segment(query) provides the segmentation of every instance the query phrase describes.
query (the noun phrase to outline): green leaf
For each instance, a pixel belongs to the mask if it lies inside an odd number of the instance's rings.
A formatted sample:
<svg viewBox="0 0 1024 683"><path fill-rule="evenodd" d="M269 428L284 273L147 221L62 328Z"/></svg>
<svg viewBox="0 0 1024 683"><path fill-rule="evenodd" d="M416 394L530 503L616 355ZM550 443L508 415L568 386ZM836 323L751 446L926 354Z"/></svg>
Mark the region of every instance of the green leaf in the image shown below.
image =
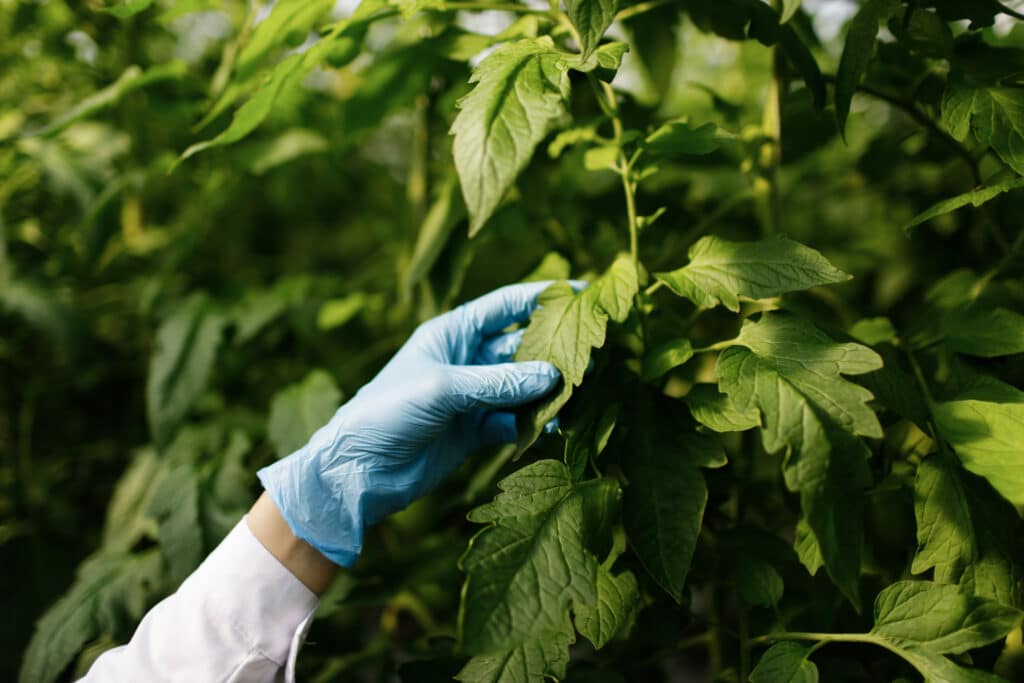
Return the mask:
<svg viewBox="0 0 1024 683"><path fill-rule="evenodd" d="M229 127L212 139L191 145L177 160L174 167L191 157L210 148L232 144L248 136L268 117L275 103L298 87L312 69L327 60L339 44L346 44L354 37L361 37L369 23L375 19L384 4L383 0L364 0L349 19L337 23L329 34L319 40L305 52L292 54L280 61L262 82L254 94L235 112ZM240 94L238 83L233 83L226 91L223 100L229 106Z"/></svg>
<svg viewBox="0 0 1024 683"><path fill-rule="evenodd" d="M725 465L725 454L715 441L686 429L687 420L678 402L660 398L657 403L647 394L641 394L632 404L633 411L629 425L628 460L623 463L629 483L625 493L623 520L630 543L644 567L655 581L678 602L682 600L682 592L702 523L708 493L701 468Z"/></svg>
<svg viewBox="0 0 1024 683"><path fill-rule="evenodd" d="M884 317L871 318L861 319L850 328L849 334L859 342L871 346L894 341L898 335L891 321Z"/></svg>
<svg viewBox="0 0 1024 683"><path fill-rule="evenodd" d="M875 413L866 405L872 398L870 392L842 378L840 374L857 375L876 370L882 366L881 358L869 348L853 343L837 343L804 319L787 314L765 313L759 322L745 322L735 344L719 356L717 369L720 387L731 396L740 410L745 412L755 405L764 415L764 444L767 452L774 453L787 447L812 451L820 445L815 440L825 436L821 427L823 420L829 420L851 434L880 438L882 430Z"/></svg>
<svg viewBox="0 0 1024 683"><path fill-rule="evenodd" d="M575 624L580 633L590 640L596 649L601 649L611 640L631 623L639 607L640 595L636 577L629 571L614 575L602 566L598 571L597 584L597 601L594 606L578 606L575 615Z"/></svg>
<svg viewBox="0 0 1024 683"><path fill-rule="evenodd" d="M762 441L767 452L787 451L783 470L788 488L801 493L802 505L829 574L857 608L861 525L858 508L859 491L869 483L863 448L851 435L879 437L883 434L877 418L867 404L873 397L869 391L842 378L841 374L856 375L879 369L882 359L868 348L853 343L839 344L800 317L766 313L758 323L746 322L734 344L719 356L717 367L720 386L742 412L755 406L763 414Z"/></svg>
<svg viewBox="0 0 1024 683"><path fill-rule="evenodd" d="M150 361L146 387L146 408L151 431L158 445L166 442L174 430L185 417L194 403L206 389L221 342L226 320L214 307L204 294L194 294L179 305L157 330L153 354Z"/></svg>
<svg viewBox="0 0 1024 683"><path fill-rule="evenodd" d="M1024 188L1024 178L1016 178L992 186L982 187L946 200L941 201L915 217L908 223L903 226L904 232L908 232L915 227L920 225L939 216L947 214L969 205L978 207L1005 193Z"/></svg>
<svg viewBox="0 0 1024 683"><path fill-rule="evenodd" d="M316 324L318 330L328 331L342 326L356 317L367 306L368 298L363 292L355 292L342 297L325 301L318 310Z"/></svg>
<svg viewBox="0 0 1024 683"><path fill-rule="evenodd" d="M246 137L266 119L277 100L301 82L313 67L314 63L310 56L313 50L300 54L293 54L278 63L251 98L236 111L228 128L212 139L191 145L179 158L179 163L203 151L214 147L232 144Z"/></svg>
<svg viewBox="0 0 1024 683"><path fill-rule="evenodd" d="M107 509L101 544L106 551L127 552L153 529L153 522L147 515L147 509L154 490L165 475L167 467L166 461L158 457L152 449L148 448L139 451L117 481Z"/></svg>
<svg viewBox="0 0 1024 683"><path fill-rule="evenodd" d="M574 70L586 73L592 73L601 80L608 82L612 81L620 68L622 60L629 49L629 44L617 41L613 41L601 45L591 54L585 58L581 55L566 55L568 65Z"/></svg>
<svg viewBox="0 0 1024 683"><path fill-rule="evenodd" d="M684 364L693 357L694 353L691 342L687 339L674 339L661 344L644 356L642 377L643 381L651 381Z"/></svg>
<svg viewBox="0 0 1024 683"><path fill-rule="evenodd" d="M984 480L964 471L954 459L941 454L931 456L919 465L914 483L914 500L918 548L910 571L917 574L932 570L935 582L961 585L969 593L1017 608L1024 607L1024 550L1018 542L1024 532L1024 526L1011 505L996 494Z"/></svg>
<svg viewBox="0 0 1024 683"><path fill-rule="evenodd" d="M620 407L599 380L583 388L571 417L562 424L561 432L565 439L564 459L576 480L582 479L588 465L596 459L605 449L617 422Z"/></svg>
<svg viewBox="0 0 1024 683"><path fill-rule="evenodd" d="M933 404L933 413L940 436L950 443L966 469L988 480L996 490L1014 505L1024 505L1024 463L1021 459L1021 446L1024 442L1024 394L1006 385L1001 385L998 396L993 395L992 389L981 386L962 395L955 401Z"/></svg>
<svg viewBox="0 0 1024 683"><path fill-rule="evenodd" d="M641 142L640 146L646 153L663 158L673 158L686 155L705 155L714 152L724 143L734 140L734 136L721 130L713 123L708 123L698 126L691 125L685 116L664 123Z"/></svg>
<svg viewBox="0 0 1024 683"><path fill-rule="evenodd" d="M650 11L632 17L625 21L625 25L630 32L632 49L648 83L649 92L656 103L661 101L667 96L672 85L678 59L678 30L681 17L680 8L673 4L654 8Z"/></svg>
<svg viewBox="0 0 1024 683"><path fill-rule="evenodd" d="M807 569L810 575L815 576L824 564L824 559L819 545L812 529L806 518L801 518L796 525L794 548L802 565Z"/></svg>
<svg viewBox="0 0 1024 683"><path fill-rule="evenodd" d="M185 62L176 60L143 71L140 67L133 65L126 68L114 83L94 93L44 127L28 134L34 136L52 136L64 130L72 124L90 117L119 102L125 95L151 84L163 81L182 79L187 73L188 69Z"/></svg>
<svg viewBox="0 0 1024 683"><path fill-rule="evenodd" d="M330 374L322 370L313 370L302 381L292 384L275 394L271 403L267 431L278 457L285 457L305 445L314 432L324 426L334 414L342 400L342 395Z"/></svg>
<svg viewBox="0 0 1024 683"><path fill-rule="evenodd" d="M947 346L953 350L966 355L988 358L1024 353L1024 315L1002 308L989 308L978 304L957 307L943 314L939 325Z"/></svg>
<svg viewBox="0 0 1024 683"><path fill-rule="evenodd" d="M712 430L720 433L745 431L760 426L760 413L756 406L750 405L741 411L727 394L719 392L716 384L702 383L694 386L684 398L697 422Z"/></svg>
<svg viewBox="0 0 1024 683"><path fill-rule="evenodd" d="M161 556L155 548L138 554L99 554L89 557L79 566L75 580L68 592L50 607L38 621L21 665L20 678L21 683L50 683L56 680L84 646L103 634L125 639L151 603L161 585Z"/></svg>
<svg viewBox="0 0 1024 683"><path fill-rule="evenodd" d="M470 219L470 236L476 235L490 217L505 194L532 156L535 148L566 114L566 102L569 92L568 66L564 55L557 50L549 37L516 41L501 46L489 55L476 67L470 80L476 87L458 102L459 113L450 129L454 137L453 154Z"/></svg>
<svg viewBox="0 0 1024 683"><path fill-rule="evenodd" d="M534 683L550 679L559 680L564 679L569 661L569 647L576 641L571 623L567 623L561 629L542 634L527 642L505 652L474 657L458 672L454 679L467 683Z"/></svg>
<svg viewBox="0 0 1024 683"><path fill-rule="evenodd" d="M678 295L688 298L701 308L712 308L721 303L731 310L739 312L739 298L764 299L821 285L847 281L852 277L831 265L819 252L782 237L775 237L756 242L733 242L707 235L689 249L690 264L671 272L656 273L655 277Z"/></svg>
<svg viewBox="0 0 1024 683"><path fill-rule="evenodd" d="M837 73L835 89L835 100L840 131L845 135L845 129L853 97L873 55L880 24L894 15L901 7L899 0L869 0L859 11L851 23Z"/></svg>
<svg viewBox="0 0 1024 683"><path fill-rule="evenodd" d="M943 96L941 108L943 123L954 138L963 141L971 129L982 144L988 145L1008 165L1019 174L1024 174L1024 90L1010 85L1004 86L989 82L977 80L954 69Z"/></svg>
<svg viewBox="0 0 1024 683"><path fill-rule="evenodd" d="M553 363L562 373L563 387L559 393L528 412L517 421L520 453L530 446L541 433L545 425L571 397L573 388L581 383L590 360L591 350L604 346L608 321L623 322L628 315L638 288L637 274L630 257L623 255L615 260L605 273L581 292L576 293L568 283L554 283L537 298L540 306L534 313L516 355L516 361L541 360Z"/></svg>
<svg viewBox="0 0 1024 683"><path fill-rule="evenodd" d="M249 166L251 171L257 175L262 175L273 169L304 156L326 151L329 147L329 142L324 136L311 130L300 128L294 128L286 131L258 148L258 152L251 161Z"/></svg>
<svg viewBox="0 0 1024 683"><path fill-rule="evenodd" d="M433 268L436 263L456 226L465 218L465 208L460 195L456 176L452 173L442 182L435 199L421 225L410 261L404 272L403 288L407 296L411 297L413 288L420 283Z"/></svg>
<svg viewBox="0 0 1024 683"><path fill-rule="evenodd" d="M236 64L236 78L245 79L251 74L269 52L276 47L282 46L293 36L297 36L303 41L316 24L334 5L334 0L281 0L274 4L269 15L255 27L239 53Z"/></svg>
<svg viewBox="0 0 1024 683"><path fill-rule="evenodd" d="M617 513L620 491L615 481L601 479L576 484L565 464L552 460L541 460L521 469L498 483L501 491L493 501L470 511L469 520L490 525L475 535L459 564L466 574L459 616L459 636L462 649L472 654L514 653L515 649L566 631L570 606L594 606L597 602L598 563L592 549L606 533L611 519Z"/></svg>
<svg viewBox="0 0 1024 683"><path fill-rule="evenodd" d="M818 669L815 664L807 659L811 652L811 646L785 641L776 644L766 651L750 675L750 683L818 683L819 679Z"/></svg>
<svg viewBox="0 0 1024 683"><path fill-rule="evenodd" d="M186 579L199 565L205 553L200 516L200 484L197 471L193 466L182 464L169 471L156 485L145 513L157 523L157 536L162 554L167 565L170 583L176 586Z"/></svg>
<svg viewBox="0 0 1024 683"><path fill-rule="evenodd" d="M876 598L874 609L875 625L870 633L890 642L911 643L939 654L961 654L999 639L1020 624L1024 614L1016 609L973 596L956 586L922 581L901 581L887 587Z"/></svg>
<svg viewBox="0 0 1024 683"><path fill-rule="evenodd" d="M570 20L577 30L581 43L582 56L585 60L594 51L607 29L613 21L618 8L618 0L566 0L566 10Z"/></svg>
<svg viewBox="0 0 1024 683"><path fill-rule="evenodd" d="M752 605L766 607L774 607L782 597L784 590L783 579L775 568L769 563L755 559L751 559L737 564L735 578L738 591L743 600Z"/></svg>
<svg viewBox="0 0 1024 683"><path fill-rule="evenodd" d="M800 9L803 0L781 0L781 14L780 19L781 23L785 23L792 19Z"/></svg>

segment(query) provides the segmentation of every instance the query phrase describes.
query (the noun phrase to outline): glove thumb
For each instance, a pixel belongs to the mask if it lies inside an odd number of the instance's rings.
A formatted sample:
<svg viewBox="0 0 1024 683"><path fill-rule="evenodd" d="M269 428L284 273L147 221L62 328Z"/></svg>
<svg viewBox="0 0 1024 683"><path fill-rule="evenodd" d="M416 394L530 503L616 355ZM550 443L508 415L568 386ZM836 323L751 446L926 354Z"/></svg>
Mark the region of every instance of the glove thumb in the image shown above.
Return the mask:
<svg viewBox="0 0 1024 683"><path fill-rule="evenodd" d="M528 361L479 366L452 366L448 397L456 411L463 412L479 408L501 408L518 406L541 398L557 386L561 375L556 367L550 363L542 361Z"/></svg>

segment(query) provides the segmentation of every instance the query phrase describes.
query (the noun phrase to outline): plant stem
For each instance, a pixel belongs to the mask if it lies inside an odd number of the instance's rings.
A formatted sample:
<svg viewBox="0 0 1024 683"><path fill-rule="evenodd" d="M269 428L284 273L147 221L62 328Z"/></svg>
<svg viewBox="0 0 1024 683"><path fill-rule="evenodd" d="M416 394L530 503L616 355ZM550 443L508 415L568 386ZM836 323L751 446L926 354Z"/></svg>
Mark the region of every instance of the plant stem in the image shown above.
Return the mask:
<svg viewBox="0 0 1024 683"><path fill-rule="evenodd" d="M549 14L550 10L533 8L528 6L511 3L478 2L468 1L456 1L454 2L447 2L442 6L447 10L499 11L528 14Z"/></svg>
<svg viewBox="0 0 1024 683"><path fill-rule="evenodd" d="M663 281L657 280L651 285L645 289L644 293L646 296L650 296L665 286Z"/></svg>
<svg viewBox="0 0 1024 683"><path fill-rule="evenodd" d="M840 633L798 632L779 632L755 637L750 640L751 645L761 645L776 642L780 640L805 640L829 642L856 642L878 644L878 639L868 634Z"/></svg>
<svg viewBox="0 0 1024 683"><path fill-rule="evenodd" d="M673 0L650 0L647 2L642 2L622 10L615 15L615 21L618 22L626 20L636 16L653 10L664 5L668 4Z"/></svg>

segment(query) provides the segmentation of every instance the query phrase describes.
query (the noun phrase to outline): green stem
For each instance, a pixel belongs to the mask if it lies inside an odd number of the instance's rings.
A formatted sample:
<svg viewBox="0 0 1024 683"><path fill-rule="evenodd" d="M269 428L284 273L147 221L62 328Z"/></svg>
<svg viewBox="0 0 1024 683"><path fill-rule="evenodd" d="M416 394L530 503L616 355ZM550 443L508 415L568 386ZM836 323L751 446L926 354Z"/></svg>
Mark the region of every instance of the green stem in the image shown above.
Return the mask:
<svg viewBox="0 0 1024 683"><path fill-rule="evenodd" d="M466 1L444 2L443 9L448 10L493 11L501 11L528 14L548 14L551 12L546 9L539 9L523 5L508 3L476 2Z"/></svg>
<svg viewBox="0 0 1024 683"><path fill-rule="evenodd" d="M726 340L701 348L693 349L694 354L719 351L729 348L737 344L735 340Z"/></svg>
<svg viewBox="0 0 1024 683"><path fill-rule="evenodd" d="M784 640L807 640L825 642L854 642L874 644L880 644L878 639L869 634L837 633L802 632L779 632L755 637L750 640L751 645L762 645Z"/></svg>
<svg viewBox="0 0 1024 683"><path fill-rule="evenodd" d="M650 0L647 2L642 2L622 10L615 15L615 22L627 20L633 17L653 10L664 5L669 4L673 0Z"/></svg>
<svg viewBox="0 0 1024 683"><path fill-rule="evenodd" d="M665 286L664 281L658 280L651 285L645 289L644 293L646 296L650 296Z"/></svg>

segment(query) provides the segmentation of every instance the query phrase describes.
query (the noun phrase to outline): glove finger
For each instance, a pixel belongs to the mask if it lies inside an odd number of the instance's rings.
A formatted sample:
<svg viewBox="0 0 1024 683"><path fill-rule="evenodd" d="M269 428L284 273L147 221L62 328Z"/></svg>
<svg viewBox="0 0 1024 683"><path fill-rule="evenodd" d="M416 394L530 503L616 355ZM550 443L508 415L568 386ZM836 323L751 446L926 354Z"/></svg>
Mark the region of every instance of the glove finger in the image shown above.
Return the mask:
<svg viewBox="0 0 1024 683"><path fill-rule="evenodd" d="M517 442L516 417L514 413L505 411L487 413L480 426L479 433L479 443L483 447Z"/></svg>
<svg viewBox="0 0 1024 683"><path fill-rule="evenodd" d="M485 341L481 344L472 360L472 365L490 365L503 363L511 361L520 344L525 330L521 329L513 332L499 335Z"/></svg>
<svg viewBox="0 0 1024 683"><path fill-rule="evenodd" d="M448 398L455 411L463 412L476 408L498 408L518 406L541 398L557 386L561 375L554 365L541 361L531 361L479 366L451 366L448 387Z"/></svg>
<svg viewBox="0 0 1024 683"><path fill-rule="evenodd" d="M545 434L553 434L559 431L560 425L560 421L558 415L551 420L546 423L543 430Z"/></svg>
<svg viewBox="0 0 1024 683"><path fill-rule="evenodd" d="M527 320L530 314L537 306L537 297L554 281L540 281L506 286L465 304L452 313L461 313L461 318L469 329L464 329L463 334L473 334L484 337L496 334L509 325ZM587 285L583 281L570 281L571 286L578 291Z"/></svg>

